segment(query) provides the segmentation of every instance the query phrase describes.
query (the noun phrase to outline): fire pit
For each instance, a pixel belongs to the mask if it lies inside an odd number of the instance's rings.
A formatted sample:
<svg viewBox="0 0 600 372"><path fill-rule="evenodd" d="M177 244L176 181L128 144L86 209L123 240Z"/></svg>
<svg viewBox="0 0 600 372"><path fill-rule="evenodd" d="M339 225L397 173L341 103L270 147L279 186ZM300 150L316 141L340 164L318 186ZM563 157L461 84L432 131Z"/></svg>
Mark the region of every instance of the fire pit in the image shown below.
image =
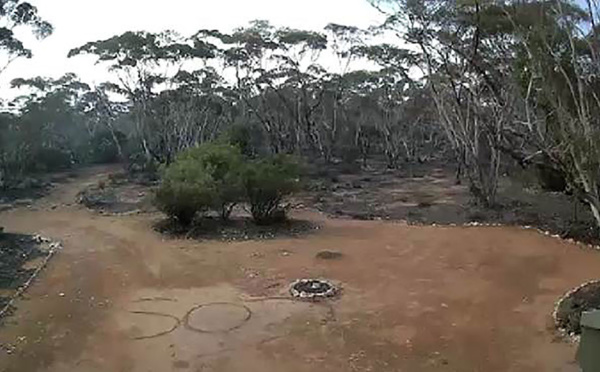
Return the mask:
<svg viewBox="0 0 600 372"><path fill-rule="evenodd" d="M294 297L304 299L317 299L333 297L338 293L338 289L329 281L318 279L299 279L292 283L290 287L290 294Z"/></svg>

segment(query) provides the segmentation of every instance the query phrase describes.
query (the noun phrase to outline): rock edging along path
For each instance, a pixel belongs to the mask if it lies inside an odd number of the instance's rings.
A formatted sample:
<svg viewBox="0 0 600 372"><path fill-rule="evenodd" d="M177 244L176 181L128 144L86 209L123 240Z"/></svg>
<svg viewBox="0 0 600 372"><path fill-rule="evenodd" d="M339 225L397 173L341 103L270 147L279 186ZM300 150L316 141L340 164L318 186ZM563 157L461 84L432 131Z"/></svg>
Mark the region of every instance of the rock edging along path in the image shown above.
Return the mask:
<svg viewBox="0 0 600 372"><path fill-rule="evenodd" d="M63 247L61 243L36 234L33 236L33 240L37 243L47 245L47 252L40 263L37 266L27 280L17 288L16 292L12 295L7 303L0 310L0 320L9 313L13 307L15 300L24 294L38 276L41 271L45 268L50 260L55 254L59 250Z"/></svg>

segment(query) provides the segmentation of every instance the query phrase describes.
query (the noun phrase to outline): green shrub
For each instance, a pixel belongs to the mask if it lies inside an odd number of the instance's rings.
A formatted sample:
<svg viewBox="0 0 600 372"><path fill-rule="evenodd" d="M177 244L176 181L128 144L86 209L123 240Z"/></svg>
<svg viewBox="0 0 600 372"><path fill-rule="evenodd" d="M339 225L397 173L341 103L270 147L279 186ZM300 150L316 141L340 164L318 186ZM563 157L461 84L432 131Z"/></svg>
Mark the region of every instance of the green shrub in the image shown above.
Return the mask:
<svg viewBox="0 0 600 372"><path fill-rule="evenodd" d="M162 182L155 196L155 202L158 208L171 217L176 218L182 225L189 225L192 221L197 212L207 210L211 204L215 191L213 187L212 181L209 176L199 164L189 160L183 160L175 162L164 170Z"/></svg>
<svg viewBox="0 0 600 372"><path fill-rule="evenodd" d="M211 210L218 211L223 219L228 219L235 204L245 201L249 203L252 216L257 224L269 224L285 219L285 210L282 205L283 198L297 190L299 183L299 166L291 157L279 155L246 162L238 148L230 145L222 144L205 144L196 148L190 149L180 154L172 164L164 169L162 183L156 194L156 203L158 208L184 225L190 224L197 213Z"/></svg>
<svg viewBox="0 0 600 372"><path fill-rule="evenodd" d="M285 196L289 195L296 191L299 187L299 165L291 157L282 155L277 155L253 161L246 165L244 175L244 183L247 200L250 205L250 210L253 218L257 224L269 224L285 219L285 210L281 204Z"/></svg>
<svg viewBox="0 0 600 372"><path fill-rule="evenodd" d="M190 224L197 212L203 212L207 210L217 210L223 219L227 219L235 205L243 200L242 167L242 156L237 148L228 145L207 144L188 150L179 155L173 163L164 170L162 183L156 194L156 204L162 211L175 218L182 224Z"/></svg>
<svg viewBox="0 0 600 372"><path fill-rule="evenodd" d="M234 124L226 130L222 137L225 142L240 149L243 156L250 158L255 158L263 152L264 142L262 130L259 125L247 124Z"/></svg>
<svg viewBox="0 0 600 372"><path fill-rule="evenodd" d="M183 158L190 158L200 163L204 170L209 175L216 190L212 205L213 209L218 210L223 219L228 219L234 206L243 200L244 192L242 179L243 165L243 158L238 148L230 145L222 144L205 144L185 153Z"/></svg>

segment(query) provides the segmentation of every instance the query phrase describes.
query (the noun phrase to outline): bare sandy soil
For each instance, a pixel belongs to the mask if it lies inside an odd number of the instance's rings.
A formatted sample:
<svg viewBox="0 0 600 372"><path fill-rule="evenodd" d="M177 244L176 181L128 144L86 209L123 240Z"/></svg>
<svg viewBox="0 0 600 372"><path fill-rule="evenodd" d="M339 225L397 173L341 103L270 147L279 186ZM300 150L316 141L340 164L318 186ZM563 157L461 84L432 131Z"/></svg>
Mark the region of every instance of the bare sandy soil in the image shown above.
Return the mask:
<svg viewBox="0 0 600 372"><path fill-rule="evenodd" d="M518 228L423 227L382 221L331 220L311 211L297 211L298 216L318 222L324 227L305 237L231 243L167 239L150 228L160 215L102 216L74 203L78 192L106 176L110 168L95 168L62 186L30 207L1 212L0 221L9 231L40 234L63 242L64 246L18 304L16 312L0 330L0 371L92 371L157 371L256 371L264 372L337 371L466 371L577 371L574 361L575 346L560 340L553 332L551 315L556 299L571 288L596 277L600 271L600 253ZM335 300L318 303L292 301L287 294L287 284L300 277L324 277L342 285L343 293ZM338 260L320 260L314 256L324 249L343 253Z"/></svg>

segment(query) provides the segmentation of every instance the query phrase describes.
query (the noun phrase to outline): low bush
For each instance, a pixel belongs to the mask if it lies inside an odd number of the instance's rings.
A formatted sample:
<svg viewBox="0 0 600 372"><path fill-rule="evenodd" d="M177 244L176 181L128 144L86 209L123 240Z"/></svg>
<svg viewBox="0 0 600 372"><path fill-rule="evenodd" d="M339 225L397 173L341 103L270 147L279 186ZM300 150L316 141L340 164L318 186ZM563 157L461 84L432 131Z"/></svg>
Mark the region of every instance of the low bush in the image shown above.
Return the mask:
<svg viewBox="0 0 600 372"><path fill-rule="evenodd" d="M158 208L183 225L189 225L198 212L217 211L223 220L228 220L235 205L242 202L247 202L254 221L261 226L285 220L286 212L282 202L285 197L298 189L299 183L299 165L292 157L281 155L271 156L254 160L245 159L238 148L227 144L205 144L186 151L179 155L174 162L162 170L162 182L156 193L155 202Z"/></svg>
<svg viewBox="0 0 600 372"><path fill-rule="evenodd" d="M228 219L233 208L238 202L243 201L242 164L242 156L237 148L228 145L207 144L188 150L179 155L173 163L164 169L162 183L156 194L156 203L159 209L186 225L191 223L196 213L211 210L217 210L223 219Z"/></svg>
<svg viewBox="0 0 600 372"><path fill-rule="evenodd" d="M176 161L164 170L162 182L155 196L155 202L157 207L166 214L177 219L183 225L189 225L193 220L197 212L208 209L211 204L215 190L212 187L212 181L200 165L188 160Z"/></svg>
<svg viewBox="0 0 600 372"><path fill-rule="evenodd" d="M300 169L298 164L293 158L283 155L276 155L253 161L248 163L245 168L244 177L244 183L246 196L247 200L250 205L250 211L255 222L262 225L278 222L285 219L286 215L286 211L282 204L283 198L295 192L299 187L299 177Z"/></svg>
<svg viewBox="0 0 600 372"><path fill-rule="evenodd" d="M222 144L205 144L201 146L184 153L183 158L188 159L199 164L204 170L211 180L212 186L215 190L212 202L212 208L219 211L220 216L224 219L228 219L234 206L243 200L244 194L243 183L242 179L243 173L243 158L238 148L230 145Z"/></svg>

